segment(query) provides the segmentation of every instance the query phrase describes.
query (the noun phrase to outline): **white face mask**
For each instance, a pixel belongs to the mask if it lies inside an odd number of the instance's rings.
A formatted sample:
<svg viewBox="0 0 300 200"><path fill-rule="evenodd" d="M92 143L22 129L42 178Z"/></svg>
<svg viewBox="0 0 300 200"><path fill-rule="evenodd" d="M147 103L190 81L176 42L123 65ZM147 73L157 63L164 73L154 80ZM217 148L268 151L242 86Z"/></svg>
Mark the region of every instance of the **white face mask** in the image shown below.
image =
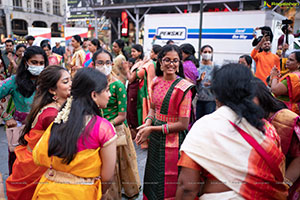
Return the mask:
<svg viewBox="0 0 300 200"><path fill-rule="evenodd" d="M211 60L212 56L212 54L210 53L203 53L202 55L202 59L205 60Z"/></svg>
<svg viewBox="0 0 300 200"><path fill-rule="evenodd" d="M42 71L43 71L44 67L44 65L38 65L40 66L34 65L28 65L28 68L27 68L30 73L34 76L39 76Z"/></svg>
<svg viewBox="0 0 300 200"><path fill-rule="evenodd" d="M112 69L112 65L105 65L101 66L96 66L97 71L98 70L107 76L111 73Z"/></svg>

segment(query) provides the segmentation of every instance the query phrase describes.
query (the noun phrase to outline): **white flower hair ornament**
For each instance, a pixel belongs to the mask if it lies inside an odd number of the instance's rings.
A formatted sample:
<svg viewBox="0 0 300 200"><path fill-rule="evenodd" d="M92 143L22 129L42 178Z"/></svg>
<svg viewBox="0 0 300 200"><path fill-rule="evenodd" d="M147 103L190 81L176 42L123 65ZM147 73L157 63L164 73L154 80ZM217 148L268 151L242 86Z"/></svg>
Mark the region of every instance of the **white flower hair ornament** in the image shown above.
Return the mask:
<svg viewBox="0 0 300 200"><path fill-rule="evenodd" d="M72 96L68 98L66 103L63 109L58 113L56 119L55 117L54 123L60 124L62 120L64 124L65 123L68 121L69 114L70 112L73 99L73 96Z"/></svg>

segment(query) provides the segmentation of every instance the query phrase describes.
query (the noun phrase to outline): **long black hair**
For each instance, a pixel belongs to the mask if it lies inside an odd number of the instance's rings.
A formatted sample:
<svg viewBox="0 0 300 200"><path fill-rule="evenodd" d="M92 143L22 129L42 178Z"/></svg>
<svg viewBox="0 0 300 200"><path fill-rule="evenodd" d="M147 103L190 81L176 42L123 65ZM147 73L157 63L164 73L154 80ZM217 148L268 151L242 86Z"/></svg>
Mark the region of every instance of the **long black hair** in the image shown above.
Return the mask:
<svg viewBox="0 0 300 200"><path fill-rule="evenodd" d="M81 135L86 139L88 138L89 130L83 132L85 125L85 116L92 116L101 115L100 110L96 104L93 100L91 96L92 92L100 93L106 89L108 84L107 79L105 75L99 71L92 68L82 68L77 71L73 80L72 85L71 94L73 98L67 122L58 124L54 123L52 127L49 142L48 155L49 157L53 155L62 158L62 162L68 164L73 160L76 154L77 150L77 142ZM96 120L97 119L93 118L92 119L90 128L95 124ZM62 107L61 111L66 104L66 103Z"/></svg>
<svg viewBox="0 0 300 200"><path fill-rule="evenodd" d="M73 36L72 36L76 41L80 43L81 46L83 43L81 38L80 35L75 35Z"/></svg>
<svg viewBox="0 0 300 200"><path fill-rule="evenodd" d="M152 47L152 49L154 53L154 54L158 55L158 54L162 49L163 48L159 45L154 44ZM155 61L157 61L157 58L154 58L156 59L152 59Z"/></svg>
<svg viewBox="0 0 300 200"><path fill-rule="evenodd" d="M16 51L21 48L23 47L26 51L26 46L23 44L18 44L16 47Z"/></svg>
<svg viewBox="0 0 300 200"><path fill-rule="evenodd" d="M194 45L192 45L188 43L184 43L186 44L182 44L180 47L180 50L186 54L189 55L184 61L189 61L189 60L193 62L197 68L199 67L199 63L198 58L197 60L194 54L196 53L196 52L193 46Z"/></svg>
<svg viewBox="0 0 300 200"><path fill-rule="evenodd" d="M299 64L300 62L300 52L298 51L294 51L290 54L293 54L294 52L296 60Z"/></svg>
<svg viewBox="0 0 300 200"><path fill-rule="evenodd" d="M132 48L141 53L139 57L138 58L142 60L143 60L144 56L144 53L142 45L138 44L134 44L133 46L132 44Z"/></svg>
<svg viewBox="0 0 300 200"><path fill-rule="evenodd" d="M254 78L250 69L243 65L239 64L227 64L222 67L218 70L214 71L212 80L212 84L211 88L215 95L217 100L229 107L239 116L237 124L244 117L251 125L264 132L264 124L262 120L264 116L264 112L262 108L257 105L252 101L255 96L256 86L254 82Z"/></svg>
<svg viewBox="0 0 300 200"><path fill-rule="evenodd" d="M26 124L19 139L19 143L22 145L27 145L27 141L24 138L26 134L28 134L32 127L32 124L36 117L39 111L45 106L53 102L53 96L54 95L49 92L50 89L55 90L57 87L57 83L61 77L62 75L62 71L68 71L64 68L60 66L54 65L53 66L49 66L43 70L39 76L37 83L37 88L38 88L33 101L29 115L26 118Z"/></svg>
<svg viewBox="0 0 300 200"><path fill-rule="evenodd" d="M270 114L270 113L274 112L274 113L282 109L287 108L287 106L281 101L275 98L270 91L266 86L260 79L256 78L254 78L254 82L256 85L256 97L258 98L260 107L262 107L264 111L264 118L267 120Z"/></svg>
<svg viewBox="0 0 300 200"><path fill-rule="evenodd" d="M97 50L102 49L100 42L98 39L95 38L90 41L92 45L93 43L94 47L95 45Z"/></svg>
<svg viewBox="0 0 300 200"><path fill-rule="evenodd" d="M102 53L105 53L109 55L110 57L110 59L113 63L113 58L111 53L106 50L101 48L102 49L97 50L93 55L92 60L95 66L97 64L95 63L98 55Z"/></svg>
<svg viewBox="0 0 300 200"><path fill-rule="evenodd" d="M36 89L36 84L31 80L32 76L30 72L28 71L28 67L27 63L29 59L36 55L41 55L44 57L45 67L48 66L48 59L46 54L42 48L37 46L32 46L30 47L29 47L25 50L24 55L19 65L17 70L16 77L17 91L21 93L24 97L28 98L29 97L33 94Z"/></svg>
<svg viewBox="0 0 300 200"><path fill-rule="evenodd" d="M128 59L128 55L126 51L124 50L125 44L125 43L122 39L118 39L114 41L118 46L121 50L126 59L127 61Z"/></svg>
<svg viewBox="0 0 300 200"><path fill-rule="evenodd" d="M245 54L239 57L240 58L244 58L247 64L251 66L252 64L252 59L249 55Z"/></svg>
<svg viewBox="0 0 300 200"><path fill-rule="evenodd" d="M176 74L183 78L185 78L184 73L183 66L181 60L182 62L182 55L180 50L178 46L176 45L164 45L158 55L157 59L157 63L156 70L155 69L156 76L163 76L163 72L161 70L161 65L162 59L167 53L172 51L176 51L180 59L179 66L179 72L176 72Z"/></svg>

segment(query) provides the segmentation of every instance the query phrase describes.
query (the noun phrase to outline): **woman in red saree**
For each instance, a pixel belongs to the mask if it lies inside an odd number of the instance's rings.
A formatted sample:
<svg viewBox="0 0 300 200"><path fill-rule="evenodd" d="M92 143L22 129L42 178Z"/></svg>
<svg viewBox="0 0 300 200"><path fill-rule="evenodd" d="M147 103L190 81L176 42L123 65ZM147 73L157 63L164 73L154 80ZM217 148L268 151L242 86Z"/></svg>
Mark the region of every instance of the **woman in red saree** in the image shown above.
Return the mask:
<svg viewBox="0 0 300 200"><path fill-rule="evenodd" d="M25 127L19 141L21 145L15 148L16 159L13 166L13 172L6 181L7 195L8 199L21 199L28 200L32 198L34 192L38 182L42 175L46 170L46 168L37 166L33 161L32 154L33 149L45 131L55 118L60 107L65 101L70 94L71 82L69 73L63 68L59 66L48 66L40 75L38 81L38 89L33 104L33 106L27 118Z"/></svg>
<svg viewBox="0 0 300 200"><path fill-rule="evenodd" d="M270 75L270 83L272 92L276 95L278 99L284 102L290 110L300 115L300 60L300 52L294 52L289 55L286 65L286 66L289 70L289 73L288 73L281 78L279 78L280 76L280 72L276 69L278 68L273 68Z"/></svg>
<svg viewBox="0 0 300 200"><path fill-rule="evenodd" d="M265 113L265 119L268 119L271 124L275 127L277 132L281 139L281 145L282 151L286 157L286 172L285 177L289 184L289 195L288 199L294 200L300 197L300 140L300 117L295 113L289 110L284 103L280 101L273 96L265 85L260 79L256 79L257 89L256 91L257 95L258 104L264 109Z"/></svg>
<svg viewBox="0 0 300 200"><path fill-rule="evenodd" d="M284 182L285 172L285 157L281 150L280 143L280 139L275 129L270 123L263 119L264 113L262 109L254 103L255 92L256 86L254 82L254 78L250 69L243 65L237 64L229 64L222 67L214 73L212 81L212 90L216 96L218 108L216 111L209 115L204 116L195 123L185 139L181 147L181 157L178 164L181 168L176 195L176 199L185 200L194 200L200 192L199 200L216 199L245 199L250 200L254 199L259 200L271 199L278 200L286 200L288 193L288 185Z"/></svg>
<svg viewBox="0 0 300 200"><path fill-rule="evenodd" d="M193 86L190 82L184 79L181 54L179 47L175 45L165 45L162 49L158 56L156 71L157 77L153 80L152 89L151 107L147 118L144 125L140 126L136 139L137 144L140 144L149 138L148 154L144 179L144 199L152 200L161 199L174 199L176 191L178 172L177 163L179 155L179 149L186 135L190 117L192 98L192 93L191 89Z"/></svg>

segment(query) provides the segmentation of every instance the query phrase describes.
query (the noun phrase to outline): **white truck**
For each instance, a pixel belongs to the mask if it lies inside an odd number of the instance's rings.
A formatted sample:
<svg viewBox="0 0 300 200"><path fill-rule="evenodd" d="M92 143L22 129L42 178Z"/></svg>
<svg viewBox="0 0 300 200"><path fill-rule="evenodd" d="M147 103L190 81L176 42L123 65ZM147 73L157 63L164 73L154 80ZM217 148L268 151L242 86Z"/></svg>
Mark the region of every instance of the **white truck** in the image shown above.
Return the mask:
<svg viewBox="0 0 300 200"><path fill-rule="evenodd" d="M252 48L253 32L255 27L267 26L271 27L274 36L273 40L272 51L274 54L276 51L278 38L283 34L281 30L281 21L287 18L272 11L237 11L235 12L204 12L203 15L202 42L202 46L208 44L212 46L214 50L213 57L214 62L219 65L230 62L236 62L240 55L246 54L250 55ZM185 13L183 14L160 14L146 15L144 20L144 48L145 52L151 51L154 36L158 36L154 43L154 44L165 45L168 40L173 40L178 45L185 43L189 43L193 45L196 51L198 52L199 24L200 13ZM257 31L258 37L261 31Z"/></svg>

